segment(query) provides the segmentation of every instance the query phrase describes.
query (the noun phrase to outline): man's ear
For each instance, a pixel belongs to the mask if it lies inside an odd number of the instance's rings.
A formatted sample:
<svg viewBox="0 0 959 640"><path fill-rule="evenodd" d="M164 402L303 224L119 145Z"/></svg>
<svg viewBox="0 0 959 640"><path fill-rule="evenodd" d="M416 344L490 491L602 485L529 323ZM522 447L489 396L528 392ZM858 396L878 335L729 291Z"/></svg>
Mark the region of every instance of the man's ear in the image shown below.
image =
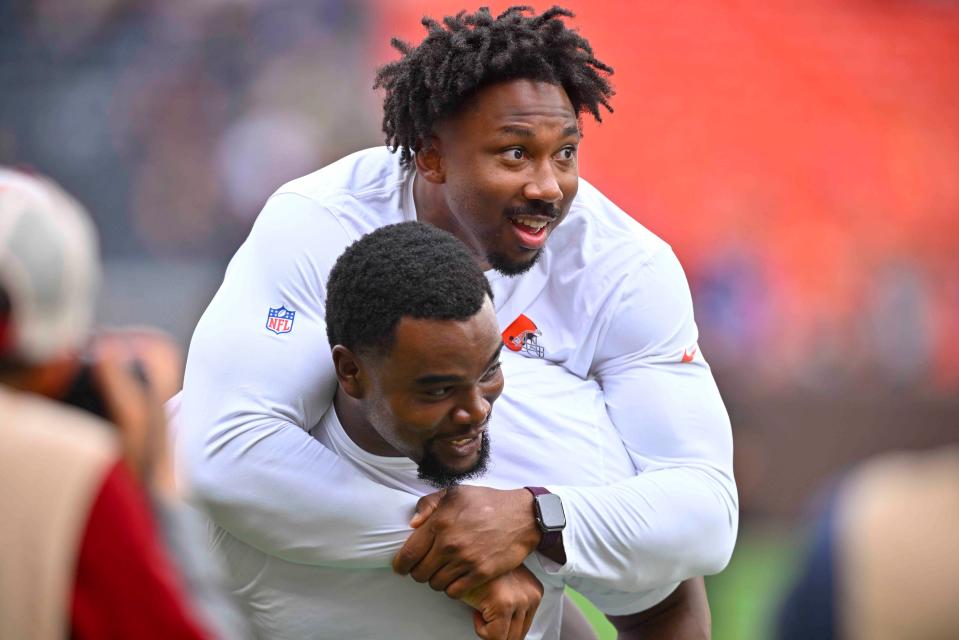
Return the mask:
<svg viewBox="0 0 959 640"><path fill-rule="evenodd" d="M441 184L445 182L445 166L441 143L438 137L434 135L423 141L422 147L415 153L414 158L418 174L430 183Z"/></svg>
<svg viewBox="0 0 959 640"><path fill-rule="evenodd" d="M362 363L356 354L342 345L335 345L332 350L332 355L336 374L340 388L349 396L356 399L363 399L368 382Z"/></svg>

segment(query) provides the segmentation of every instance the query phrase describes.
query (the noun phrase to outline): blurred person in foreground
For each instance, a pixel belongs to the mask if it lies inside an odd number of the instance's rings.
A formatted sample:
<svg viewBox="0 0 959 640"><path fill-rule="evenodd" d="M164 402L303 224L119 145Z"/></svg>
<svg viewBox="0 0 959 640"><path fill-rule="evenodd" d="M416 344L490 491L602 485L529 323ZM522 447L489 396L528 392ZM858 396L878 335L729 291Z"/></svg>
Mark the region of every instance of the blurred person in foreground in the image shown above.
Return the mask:
<svg viewBox="0 0 959 640"><path fill-rule="evenodd" d="M118 638L209 638L187 602L175 566L167 554L151 510L146 485L155 486L159 492L172 491L172 477L152 441L162 441L162 407L129 368L129 360L119 353L119 341L104 341L89 364L80 358L87 348L100 274L96 235L88 215L79 204L49 180L0 167L0 514L0 637L23 640ZM89 411L66 405L66 401L86 403Z"/></svg>
<svg viewBox="0 0 959 640"><path fill-rule="evenodd" d="M429 34L418 46L396 42L402 57L379 70L375 85L385 89L384 126L388 146L361 151L280 188L268 201L192 336L182 396L169 407L179 418L177 457L194 491L230 544L229 563L235 574L248 577L264 552L291 564L362 568L389 566L455 598L521 565L530 554L546 571L598 604L625 637L641 634L636 614L662 604L686 620L661 637L708 637L709 615L700 576L721 571L730 557L739 525L729 419L700 349L687 281L672 250L577 175L582 115L598 118L612 96L609 67L595 58L587 41L563 22L569 11L514 8L497 17L484 10L424 22ZM420 500L369 481L308 435L333 402L337 381L325 335L325 282L335 259L357 238L381 226L414 219L447 230L466 244L490 280L504 346L503 370L508 383L493 417L493 466L511 470L515 482L490 488L466 486ZM558 517L542 517L546 503L556 506Z"/></svg>
<svg viewBox="0 0 959 640"><path fill-rule="evenodd" d="M925 452L887 454L868 461L845 477L835 490L816 526L813 538L798 575L780 611L777 637L781 640L949 640L959 637L959 444Z"/></svg>

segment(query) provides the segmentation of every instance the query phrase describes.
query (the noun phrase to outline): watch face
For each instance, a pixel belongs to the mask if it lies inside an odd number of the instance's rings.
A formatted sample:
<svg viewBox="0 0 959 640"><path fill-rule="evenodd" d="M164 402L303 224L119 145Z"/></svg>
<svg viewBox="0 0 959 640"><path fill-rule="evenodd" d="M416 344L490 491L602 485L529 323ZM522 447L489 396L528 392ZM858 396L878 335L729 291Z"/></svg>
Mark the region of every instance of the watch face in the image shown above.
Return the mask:
<svg viewBox="0 0 959 640"><path fill-rule="evenodd" d="M536 497L536 500L542 528L546 531L560 531L565 527L566 521L561 499L558 495L552 494L544 494Z"/></svg>

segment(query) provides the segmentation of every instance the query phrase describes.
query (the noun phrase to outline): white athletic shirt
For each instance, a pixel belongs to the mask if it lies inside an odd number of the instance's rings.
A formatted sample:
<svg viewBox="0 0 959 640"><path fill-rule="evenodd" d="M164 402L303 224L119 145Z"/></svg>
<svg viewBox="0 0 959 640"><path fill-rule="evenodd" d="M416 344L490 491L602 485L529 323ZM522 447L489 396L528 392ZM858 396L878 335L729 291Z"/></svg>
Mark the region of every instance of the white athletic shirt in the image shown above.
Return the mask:
<svg viewBox="0 0 959 640"><path fill-rule="evenodd" d="M475 639L471 608L387 568L361 570L292 563L255 549L231 536L221 529L215 533L214 544L226 557L232 567L232 587L243 599L258 637L289 640L339 640L343 638L382 640L397 638L434 638L438 640ZM355 444L345 433L332 406L312 431L314 437L362 473L376 482L417 497L435 490L417 478L416 464L405 457L386 457L370 454ZM544 586L544 595L526 640L553 639L558 637L562 614L564 580L542 569L538 554L532 554L526 563ZM509 475L501 465L489 473L503 483L509 482ZM620 456L619 466L630 465L625 456Z"/></svg>
<svg viewBox="0 0 959 640"><path fill-rule="evenodd" d="M536 344L521 352L504 351L506 389L494 408L493 460L529 472L510 486L543 485L562 497L568 524L563 534L567 563L550 569L609 613L624 614L646 609L682 579L719 572L729 560L737 532L738 506L732 471L732 442L728 416L699 347L686 278L670 247L637 223L582 179L567 218L553 232L537 265L522 277L510 278L489 271L500 328L507 329L521 314L537 326ZM269 199L247 239L229 265L223 283L198 325L189 350L183 394L173 402L178 424L177 461L181 475L218 524L239 541L290 563L358 569L386 567L409 534L408 522L417 497L372 481L307 433L329 408L336 385L324 324L325 284L334 261L350 243L377 227L416 218L412 194L413 173L383 147L359 152L282 187ZM612 424L636 473L621 480L604 467L608 455L594 435ZM571 465L578 473L574 483L548 471L568 471ZM578 382L586 391L570 392L556 381ZM596 422L597 405L609 419ZM270 324L271 309L283 319Z"/></svg>

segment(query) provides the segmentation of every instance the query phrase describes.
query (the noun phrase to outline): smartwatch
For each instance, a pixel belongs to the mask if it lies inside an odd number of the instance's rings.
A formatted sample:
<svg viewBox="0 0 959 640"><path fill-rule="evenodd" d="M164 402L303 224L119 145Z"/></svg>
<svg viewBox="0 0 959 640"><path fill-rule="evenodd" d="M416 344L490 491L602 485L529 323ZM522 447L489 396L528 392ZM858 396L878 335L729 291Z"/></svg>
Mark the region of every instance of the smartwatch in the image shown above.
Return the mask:
<svg viewBox="0 0 959 640"><path fill-rule="evenodd" d="M536 550L543 552L551 548L559 541L561 533L566 525L566 520L562 502L559 496L542 487L535 487L527 486L526 489L533 495L535 520L542 533L542 538Z"/></svg>

